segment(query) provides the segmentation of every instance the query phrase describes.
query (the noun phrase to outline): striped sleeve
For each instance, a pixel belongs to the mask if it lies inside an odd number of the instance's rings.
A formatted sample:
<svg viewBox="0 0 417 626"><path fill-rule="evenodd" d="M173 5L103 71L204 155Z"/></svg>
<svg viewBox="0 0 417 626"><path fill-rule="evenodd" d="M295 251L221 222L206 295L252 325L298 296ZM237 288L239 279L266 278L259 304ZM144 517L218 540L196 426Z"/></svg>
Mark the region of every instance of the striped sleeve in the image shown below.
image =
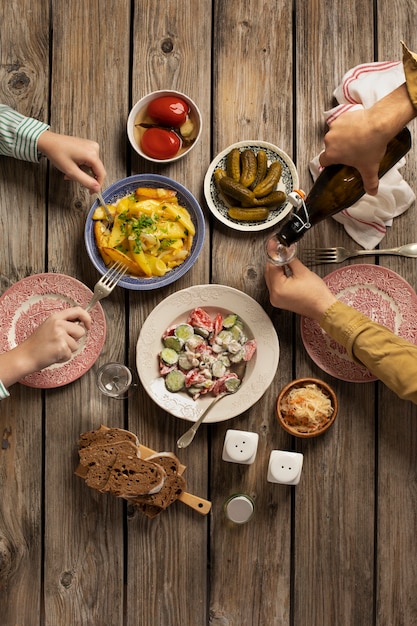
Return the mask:
<svg viewBox="0 0 417 626"><path fill-rule="evenodd" d="M22 160L32 162L39 162L39 154L37 148L37 144L40 134L49 128L49 125L29 117L24 116L8 106L0 104L0 154Z"/></svg>
<svg viewBox="0 0 417 626"><path fill-rule="evenodd" d="M0 381L0 400L2 400L10 396L9 392L8 391L1 380Z"/></svg>

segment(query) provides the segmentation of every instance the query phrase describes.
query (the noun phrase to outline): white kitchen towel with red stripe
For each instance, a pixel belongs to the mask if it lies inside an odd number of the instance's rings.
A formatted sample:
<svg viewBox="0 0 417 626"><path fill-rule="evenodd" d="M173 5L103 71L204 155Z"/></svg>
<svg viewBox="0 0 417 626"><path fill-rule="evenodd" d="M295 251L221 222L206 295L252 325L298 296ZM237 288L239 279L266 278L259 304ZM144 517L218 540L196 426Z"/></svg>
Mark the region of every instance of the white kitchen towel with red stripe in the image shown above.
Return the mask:
<svg viewBox="0 0 417 626"><path fill-rule="evenodd" d="M335 215L334 219L342 224L349 235L361 246L368 249L374 249L385 236L387 227L392 226L393 218L405 212L415 200L415 194L403 178L399 170L406 162L404 157L380 179L377 197L366 194L356 203L349 208ZM348 111L368 108L376 102L405 82L403 67L401 62L376 62L356 66L345 74L340 85L336 88L333 94L339 104L331 110L325 112L326 120L329 125L338 117ZM310 171L314 181L322 169L319 162L319 155L310 161Z"/></svg>

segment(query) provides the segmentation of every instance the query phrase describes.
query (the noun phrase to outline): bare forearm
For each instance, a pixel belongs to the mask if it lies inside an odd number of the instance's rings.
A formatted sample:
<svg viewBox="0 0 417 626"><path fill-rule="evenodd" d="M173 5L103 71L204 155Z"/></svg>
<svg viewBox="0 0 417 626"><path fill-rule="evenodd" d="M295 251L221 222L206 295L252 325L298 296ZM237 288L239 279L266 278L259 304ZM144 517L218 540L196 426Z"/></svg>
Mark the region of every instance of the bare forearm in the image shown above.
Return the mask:
<svg viewBox="0 0 417 626"><path fill-rule="evenodd" d="M371 130L381 133L386 137L387 141L393 137L405 126L413 119L417 116L417 111L414 107L409 97L405 82L399 87L382 99L376 102L372 107L367 110Z"/></svg>
<svg viewBox="0 0 417 626"><path fill-rule="evenodd" d="M31 360L29 355L21 354L17 348L5 353L0 354L0 379L5 387L7 388L20 380L25 376L33 372L36 368L35 362Z"/></svg>

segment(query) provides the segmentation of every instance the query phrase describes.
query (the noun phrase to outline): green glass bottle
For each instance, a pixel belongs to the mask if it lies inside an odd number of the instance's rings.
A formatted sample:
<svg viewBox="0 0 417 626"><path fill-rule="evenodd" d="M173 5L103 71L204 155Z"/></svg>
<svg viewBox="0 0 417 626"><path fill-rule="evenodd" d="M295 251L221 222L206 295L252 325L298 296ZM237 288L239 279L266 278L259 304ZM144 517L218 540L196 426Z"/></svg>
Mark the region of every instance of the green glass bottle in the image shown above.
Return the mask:
<svg viewBox="0 0 417 626"><path fill-rule="evenodd" d="M325 168L318 177L303 204L291 213L289 218L282 226L275 235L279 242L287 247L299 240L310 228L319 222L351 206L365 194L362 179L357 169L351 166L339 165L332 165ZM411 136L408 129L404 128L388 143L386 152L381 162L378 174L380 178L411 149Z"/></svg>

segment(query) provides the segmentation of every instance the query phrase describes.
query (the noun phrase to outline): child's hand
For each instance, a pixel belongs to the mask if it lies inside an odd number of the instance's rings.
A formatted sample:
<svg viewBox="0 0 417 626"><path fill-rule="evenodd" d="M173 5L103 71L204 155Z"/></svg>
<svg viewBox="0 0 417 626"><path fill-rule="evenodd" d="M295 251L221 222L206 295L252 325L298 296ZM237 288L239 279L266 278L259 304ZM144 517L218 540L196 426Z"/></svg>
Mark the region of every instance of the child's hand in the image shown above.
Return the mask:
<svg viewBox="0 0 417 626"><path fill-rule="evenodd" d="M89 189L92 194L99 191L106 176L106 172L102 163L99 157L99 146L96 142L86 139L54 133L50 130L46 130L39 136L38 143L38 148L50 161L55 167L65 174L65 179L77 181L81 184ZM92 169L94 177L85 172L81 166L86 166Z"/></svg>
<svg viewBox="0 0 417 626"><path fill-rule="evenodd" d="M84 336L91 325L91 317L82 307L73 307L54 313L47 319L22 343L10 351L0 355L0 379L6 387L11 385L27 375L40 370L52 364L68 361L79 346L78 342Z"/></svg>

